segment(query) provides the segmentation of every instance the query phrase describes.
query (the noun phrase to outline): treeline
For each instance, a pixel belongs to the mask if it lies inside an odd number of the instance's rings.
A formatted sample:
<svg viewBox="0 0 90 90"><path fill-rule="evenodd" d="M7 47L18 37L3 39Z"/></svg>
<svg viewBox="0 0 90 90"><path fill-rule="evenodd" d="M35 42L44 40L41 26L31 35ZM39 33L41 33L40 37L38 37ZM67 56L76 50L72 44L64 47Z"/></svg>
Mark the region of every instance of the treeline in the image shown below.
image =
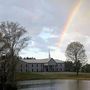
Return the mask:
<svg viewBox="0 0 90 90"><path fill-rule="evenodd" d="M33 60L31 59L36 60L36 58L32 57L24 57L23 59L29 60Z"/></svg>
<svg viewBox="0 0 90 90"><path fill-rule="evenodd" d="M76 64L71 61L66 61L64 62L65 66L65 71L68 72L76 72L75 65ZM90 64L85 64L87 65L83 65L80 69L79 71L81 72L90 73Z"/></svg>

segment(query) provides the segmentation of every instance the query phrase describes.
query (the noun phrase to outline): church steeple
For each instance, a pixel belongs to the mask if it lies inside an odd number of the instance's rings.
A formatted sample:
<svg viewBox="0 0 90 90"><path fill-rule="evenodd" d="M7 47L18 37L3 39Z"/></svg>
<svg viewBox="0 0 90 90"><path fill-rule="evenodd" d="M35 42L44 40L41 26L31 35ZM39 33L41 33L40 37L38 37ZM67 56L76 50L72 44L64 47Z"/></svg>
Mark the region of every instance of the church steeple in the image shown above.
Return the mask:
<svg viewBox="0 0 90 90"><path fill-rule="evenodd" d="M51 59L50 50L49 51L49 59Z"/></svg>

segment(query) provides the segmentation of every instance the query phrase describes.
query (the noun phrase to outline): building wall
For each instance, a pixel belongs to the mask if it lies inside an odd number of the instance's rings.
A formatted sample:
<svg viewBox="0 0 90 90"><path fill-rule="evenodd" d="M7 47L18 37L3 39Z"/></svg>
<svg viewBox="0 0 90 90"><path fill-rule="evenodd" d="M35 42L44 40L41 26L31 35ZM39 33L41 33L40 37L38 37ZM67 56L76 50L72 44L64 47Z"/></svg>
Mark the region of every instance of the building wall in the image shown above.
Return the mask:
<svg viewBox="0 0 90 90"><path fill-rule="evenodd" d="M57 63L53 60L50 60L47 64L46 66L45 63L28 63L21 61L18 63L17 68L16 67L17 72L49 72L47 71L51 72L55 71L53 72L57 71L56 72L64 71L64 63Z"/></svg>
<svg viewBox="0 0 90 90"><path fill-rule="evenodd" d="M26 72L26 67L27 63L22 61L19 61L17 65L16 70L18 72Z"/></svg>
<svg viewBox="0 0 90 90"><path fill-rule="evenodd" d="M35 72L39 72L43 70L43 64L39 63L31 63L33 64L29 63L28 66L28 71Z"/></svg>
<svg viewBox="0 0 90 90"><path fill-rule="evenodd" d="M58 63L57 66L57 70L60 71L64 71L64 63Z"/></svg>

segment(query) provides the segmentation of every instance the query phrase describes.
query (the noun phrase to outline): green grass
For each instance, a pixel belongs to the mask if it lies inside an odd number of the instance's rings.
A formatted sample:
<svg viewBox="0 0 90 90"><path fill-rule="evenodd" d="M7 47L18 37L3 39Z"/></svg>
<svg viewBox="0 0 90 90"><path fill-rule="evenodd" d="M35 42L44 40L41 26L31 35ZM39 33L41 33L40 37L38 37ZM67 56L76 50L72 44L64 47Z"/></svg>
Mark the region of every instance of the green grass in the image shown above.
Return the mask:
<svg viewBox="0 0 90 90"><path fill-rule="evenodd" d="M17 73L16 75L16 79L17 81L22 80L37 80L44 79L42 80L47 79L75 79L86 80L90 80L90 73L79 73L78 77L77 75L76 77L76 73L72 72L24 72L26 73L23 72L21 73Z"/></svg>

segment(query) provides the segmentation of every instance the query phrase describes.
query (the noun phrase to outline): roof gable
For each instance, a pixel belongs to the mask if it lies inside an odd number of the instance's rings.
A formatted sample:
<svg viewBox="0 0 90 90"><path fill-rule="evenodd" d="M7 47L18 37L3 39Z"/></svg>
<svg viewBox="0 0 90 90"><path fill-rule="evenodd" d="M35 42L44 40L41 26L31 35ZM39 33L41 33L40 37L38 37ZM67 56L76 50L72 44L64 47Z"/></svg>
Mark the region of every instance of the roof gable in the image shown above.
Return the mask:
<svg viewBox="0 0 90 90"><path fill-rule="evenodd" d="M54 59L52 57L48 62L49 65L56 65L56 63Z"/></svg>

